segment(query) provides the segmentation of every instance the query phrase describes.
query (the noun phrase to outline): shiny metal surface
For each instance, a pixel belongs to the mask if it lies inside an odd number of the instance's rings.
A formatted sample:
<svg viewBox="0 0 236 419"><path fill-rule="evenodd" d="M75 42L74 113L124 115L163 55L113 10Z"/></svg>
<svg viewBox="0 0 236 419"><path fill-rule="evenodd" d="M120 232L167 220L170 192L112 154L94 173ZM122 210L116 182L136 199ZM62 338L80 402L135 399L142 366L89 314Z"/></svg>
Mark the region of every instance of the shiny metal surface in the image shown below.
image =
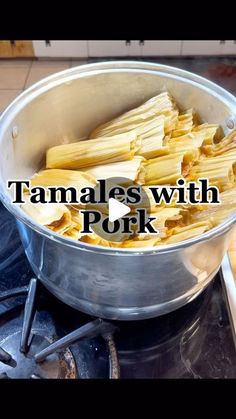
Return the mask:
<svg viewBox="0 0 236 419"><path fill-rule="evenodd" d="M227 301L228 302L230 319L232 327L233 332L233 336L235 344L236 346L236 280L233 273L230 262L228 253L226 253L223 259L223 261L221 267L221 277L223 285L223 288L225 292Z"/></svg>
<svg viewBox="0 0 236 419"><path fill-rule="evenodd" d="M232 95L213 83L201 77L176 68L149 63L129 62L125 61L94 64L73 68L51 76L36 84L19 96L4 112L0 121L0 197L4 204L18 219L17 223L26 254L35 273L49 290L66 303L78 309L99 317L128 320L149 318L171 311L185 304L201 292L211 280L218 270L227 247L231 226L235 222L236 214L227 220L223 224L200 236L182 243L158 248L134 249L116 249L104 248L74 241L60 236L35 223L17 206L10 203L10 193L6 188L6 180L28 178L45 163L43 158L47 148L56 144L74 141L86 135L97 125L138 104L165 89L169 90L183 108L194 107L203 119L209 122L219 122L226 133L231 130L227 127L228 119L236 120L236 100Z"/></svg>

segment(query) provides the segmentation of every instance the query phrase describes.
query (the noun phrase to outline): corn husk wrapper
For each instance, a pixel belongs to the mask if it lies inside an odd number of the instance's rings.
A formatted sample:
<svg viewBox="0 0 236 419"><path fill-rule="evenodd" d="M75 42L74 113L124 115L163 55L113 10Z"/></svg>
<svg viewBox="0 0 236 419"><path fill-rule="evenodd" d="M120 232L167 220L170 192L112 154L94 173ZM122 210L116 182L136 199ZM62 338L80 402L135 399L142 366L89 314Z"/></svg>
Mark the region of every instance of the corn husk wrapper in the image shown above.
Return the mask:
<svg viewBox="0 0 236 419"><path fill-rule="evenodd" d="M204 221L210 220L213 226L218 225L231 215L236 212L236 189L234 186L233 188L225 191L220 194L221 204L215 205L214 204L210 205L206 208L201 211L192 212L191 217L191 222Z"/></svg>
<svg viewBox="0 0 236 419"><path fill-rule="evenodd" d="M178 178L182 177L182 166L184 155L182 154L175 154L173 155L169 155L148 160L148 161L143 163L144 170L145 175L144 182L147 185L153 185L157 184L161 185L170 184L174 184Z"/></svg>
<svg viewBox="0 0 236 419"><path fill-rule="evenodd" d="M106 247L121 247L121 244L123 243L109 241L104 239L100 237L95 233L91 234L93 235L84 235L81 239L80 241L90 244L94 245L98 245Z"/></svg>
<svg viewBox="0 0 236 419"><path fill-rule="evenodd" d="M219 143L211 145L206 145L202 147L202 151L207 155L214 156L219 156L225 153L230 152L236 152L236 130L234 131L233 131L222 139Z"/></svg>
<svg viewBox="0 0 236 419"><path fill-rule="evenodd" d="M159 209L148 215L155 218L151 223L153 227L157 230L158 230L158 233L154 235L145 234L141 233L142 234L137 234L137 240L146 240L154 238L158 239L162 239L166 237L168 235L168 231L167 222L173 222L172 226L175 225L180 225L182 219L181 210L180 208L159 208ZM138 231L137 230L137 226L134 226L134 232Z"/></svg>
<svg viewBox="0 0 236 419"><path fill-rule="evenodd" d="M163 115L161 115L142 125L136 129L137 136L141 142L140 148L138 149L136 153L148 159L159 155L168 154L168 149L163 144L164 134L165 136L164 127L164 121L165 119Z"/></svg>
<svg viewBox="0 0 236 419"><path fill-rule="evenodd" d="M66 187L73 187L79 189L86 187L94 187L96 184L96 179L92 175L78 171L67 170L59 169L47 169L39 172L34 175L31 180L31 186L41 186L46 187L53 186L57 187L61 186Z"/></svg>
<svg viewBox="0 0 236 419"><path fill-rule="evenodd" d="M178 118L176 125L174 129L171 134L172 137L176 137L185 135L186 134L192 130L193 126L193 109L190 109L185 112L179 115Z"/></svg>
<svg viewBox="0 0 236 419"><path fill-rule="evenodd" d="M169 94L164 92L141 105L98 127L90 135L91 139L54 147L47 151L47 169L36 174L32 180L32 186L73 186L77 189L84 187L94 187L98 179L107 179L111 177L125 177L136 183L142 184L148 196L141 204L130 204L131 215L140 207L150 209L150 216L159 217L151 223L160 231L158 235L136 234L136 226L133 226L133 233L126 236L117 234L114 238L121 241L112 241L113 235L109 235L105 240L103 231L99 231L100 226L90 235L81 235L82 226L81 222L80 205L67 207L62 204L37 204L28 210L31 216L51 229L72 239L107 247L143 248L175 243L201 234L222 222L236 210L236 189L235 185L236 167L236 131L230 133L218 143L219 126L215 124L197 124L197 117L192 109L180 114ZM168 206L164 203L156 204L148 185L174 185L179 177L185 177L186 183L193 180L197 182L199 178L208 178L210 184L220 187L221 205L176 205L176 198ZM103 218L107 217L106 204L104 208L99 207Z"/></svg>
<svg viewBox="0 0 236 419"><path fill-rule="evenodd" d="M78 241L82 236L78 228L73 227L75 228L71 228L64 232L64 236L75 240Z"/></svg>
<svg viewBox="0 0 236 419"><path fill-rule="evenodd" d="M159 241L160 243L160 238L155 238L157 237L145 240L137 240L131 239L133 240L127 240L122 243L120 247L125 248L140 248L151 247L155 246Z"/></svg>
<svg viewBox="0 0 236 419"><path fill-rule="evenodd" d="M65 144L53 147L48 150L46 156L46 168L74 169L78 169L87 167L97 165L132 159L139 146L139 142L136 141L137 137L135 131L111 137L107 137L76 142L76 143Z"/></svg>
<svg viewBox="0 0 236 419"><path fill-rule="evenodd" d="M136 125L128 125L126 128L126 132L131 132L136 131L137 137L140 142L140 146L136 152L136 154L140 155L146 158L150 158L160 155L169 153L167 147L163 146L163 139L165 134L164 129L165 118L164 115L159 115L143 123ZM117 135L117 132L115 130L114 135ZM109 134L111 137L112 133Z"/></svg>
<svg viewBox="0 0 236 419"><path fill-rule="evenodd" d="M73 195L67 192L67 196L71 203L77 204L80 198L81 194L81 188L89 187L94 188L96 185L96 179L92 175L85 173L77 171L58 169L47 169L39 172L34 175L31 180L31 187L37 187L37 186L46 188L49 187L62 187L67 188L71 187L76 188L76 200L77 201L73 202ZM59 190L56 194L59 200L61 195L60 196ZM84 205L81 206L84 207Z"/></svg>
<svg viewBox="0 0 236 419"><path fill-rule="evenodd" d="M165 116L164 123L164 129L165 135L167 135L171 133L175 128L178 122L178 117L179 113L177 109L175 109L169 112L165 113L164 118Z"/></svg>
<svg viewBox="0 0 236 419"><path fill-rule="evenodd" d="M169 150L169 153L175 153L188 152L192 150L196 150L197 151L196 155L198 156L200 154L200 150L198 149L202 146L204 139L204 135L205 137L204 131L199 131L201 132L191 132L182 136L180 136L173 138L167 139L166 144Z"/></svg>
<svg viewBox="0 0 236 419"><path fill-rule="evenodd" d="M204 132L204 138L203 145L214 145L214 138L219 128L219 125L217 124L209 124L205 123L197 126L193 128L192 132Z"/></svg>
<svg viewBox="0 0 236 419"><path fill-rule="evenodd" d="M137 152L137 154L138 154L148 159L158 156L161 156L165 154L168 154L168 148L163 144L164 134L165 136L164 127L164 118L163 116L159 116L156 120L158 119L159 123L155 127L154 129L151 129L145 133L139 134L138 130L135 132L138 132L138 137L141 141L141 145ZM147 125L151 125L151 123L147 123L149 124L144 124Z"/></svg>
<svg viewBox="0 0 236 419"><path fill-rule="evenodd" d="M150 211L151 212L155 212L156 210L156 208L160 207L160 205L156 203L152 193L148 186L142 185L141 193L140 194L141 198L141 202L136 204L132 204L134 203L128 205L131 210L131 213L134 213L137 208L143 208Z"/></svg>
<svg viewBox="0 0 236 419"><path fill-rule="evenodd" d="M141 164L144 159L142 156L133 156L135 157L131 160L107 164L105 165L93 166L82 170L83 172L91 175L98 180L99 179L106 179L114 177L118 178L122 177L130 180L134 182L141 176L141 172L143 168Z"/></svg>
<svg viewBox="0 0 236 419"><path fill-rule="evenodd" d="M101 221L95 225L90 228L100 237L107 241L121 242L124 240L126 240L132 235L129 233L126 234L121 232L121 227L117 232L113 233L106 233L102 228L102 224L107 217L108 219L108 215L106 214L101 213ZM108 227L109 231L112 231L114 223L109 221L108 222ZM122 227L122 220L120 220L121 225Z"/></svg>
<svg viewBox="0 0 236 419"><path fill-rule="evenodd" d="M141 124L153 118L158 115L167 113L173 110L174 108L173 102L168 93L164 92L150 99L146 102L140 106L125 113L120 116L115 118L111 121L104 124L98 127L90 133L90 138L96 138L111 135L115 135L123 133L137 128Z"/></svg>
<svg viewBox="0 0 236 419"><path fill-rule="evenodd" d="M172 229L170 233L171 235L167 239L163 240L163 244L172 244L189 239L204 233L205 232L212 228L212 224L208 221L200 221L184 227L176 227Z"/></svg>
<svg viewBox="0 0 236 419"><path fill-rule="evenodd" d="M62 234L68 229L69 229L72 223L71 214L67 207L63 204L55 203L56 204L51 203L41 204L43 203L32 204L29 200L29 195L24 194L25 204L22 205L22 209L35 221L40 224L48 227L52 230L58 233Z"/></svg>
<svg viewBox="0 0 236 419"><path fill-rule="evenodd" d="M234 178L233 165L236 159L236 157L228 156L229 157L213 158L206 158L201 160L195 165L191 168L188 174L187 179L193 181L195 181L200 178L207 178L210 184L219 187L220 190L224 190L225 188L232 187L234 183Z"/></svg>

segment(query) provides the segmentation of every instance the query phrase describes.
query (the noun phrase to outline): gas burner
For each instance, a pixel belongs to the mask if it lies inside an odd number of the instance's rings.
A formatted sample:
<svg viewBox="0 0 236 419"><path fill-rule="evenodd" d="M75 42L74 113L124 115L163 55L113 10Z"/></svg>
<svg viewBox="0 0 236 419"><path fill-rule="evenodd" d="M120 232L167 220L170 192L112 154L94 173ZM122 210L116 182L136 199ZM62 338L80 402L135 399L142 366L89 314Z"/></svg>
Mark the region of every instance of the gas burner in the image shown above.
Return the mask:
<svg viewBox="0 0 236 419"><path fill-rule="evenodd" d="M20 351L21 335L21 330L9 336L0 342L1 350L5 352L5 357L0 355L0 359L2 362L0 365L0 377L7 378L29 378L36 379L41 378L45 379L52 378L56 379L71 378L76 378L77 374L75 361L71 352L68 348L57 353L50 354L42 363L36 363L35 356L38 350L43 350L52 342L51 338L41 336L37 331L32 330L31 340L28 352L25 354Z"/></svg>
<svg viewBox="0 0 236 419"><path fill-rule="evenodd" d="M28 286L13 289L5 292L0 295L0 302L15 297L27 294L25 305L22 329L11 334L4 338L0 343L0 378L30 378L34 379L41 378L78 378L78 375L75 361L69 346L79 341L96 337L100 335L105 340L109 356L109 378L119 378L119 365L113 335L117 328L113 324L98 318L85 324L67 335L57 340L52 337L42 336L42 331L32 328L34 317L36 312L37 288L37 280L33 278Z"/></svg>

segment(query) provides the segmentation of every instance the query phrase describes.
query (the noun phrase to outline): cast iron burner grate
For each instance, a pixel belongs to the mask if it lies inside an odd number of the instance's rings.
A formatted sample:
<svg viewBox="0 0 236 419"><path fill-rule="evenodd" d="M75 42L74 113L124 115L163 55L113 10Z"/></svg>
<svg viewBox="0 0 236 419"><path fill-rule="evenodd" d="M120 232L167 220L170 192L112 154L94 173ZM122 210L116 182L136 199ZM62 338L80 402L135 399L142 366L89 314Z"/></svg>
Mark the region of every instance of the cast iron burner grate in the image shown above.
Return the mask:
<svg viewBox="0 0 236 419"><path fill-rule="evenodd" d="M69 346L76 342L86 339L94 338L100 335L105 340L109 356L109 378L119 378L120 371L116 347L114 341L113 336L117 328L112 324L99 318L89 322L61 338L57 340L50 336L42 336L37 330L33 328L33 323L37 307L36 300L37 302L38 284L37 279L33 278L27 286L17 288L4 292L0 295L0 302L15 297L26 295L22 330L9 335L0 342L0 378L29 378L34 379L57 378L78 378L75 360Z"/></svg>

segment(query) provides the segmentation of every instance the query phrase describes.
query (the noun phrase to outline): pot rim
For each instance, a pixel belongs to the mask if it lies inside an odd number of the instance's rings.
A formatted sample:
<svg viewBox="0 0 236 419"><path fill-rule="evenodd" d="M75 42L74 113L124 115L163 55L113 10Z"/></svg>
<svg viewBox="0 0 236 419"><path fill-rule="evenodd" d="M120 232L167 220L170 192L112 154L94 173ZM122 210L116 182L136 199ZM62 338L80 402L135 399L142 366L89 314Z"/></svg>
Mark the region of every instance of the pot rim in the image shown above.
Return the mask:
<svg viewBox="0 0 236 419"><path fill-rule="evenodd" d="M16 97L4 111L0 117L0 141L5 129L14 118L17 113L29 102L41 94L63 83L69 83L75 79L86 76L90 76L103 73L113 73L118 71L143 72L150 74L168 75L168 77L185 81L200 87L209 92L223 102L232 109L232 114L236 113L236 98L226 90L214 83L196 74L174 67L156 63L144 61L107 61L83 65L64 70L47 77L36 83ZM154 247L138 248L110 248L98 245L94 245L74 240L58 234L35 222L16 204L12 204L5 185L0 177L0 198L5 207L21 222L40 234L54 241L70 247L77 248L84 251L116 255L130 256L153 255L173 252L210 239L218 236L228 231L236 220L236 213L229 217L222 223L203 234L181 242Z"/></svg>

